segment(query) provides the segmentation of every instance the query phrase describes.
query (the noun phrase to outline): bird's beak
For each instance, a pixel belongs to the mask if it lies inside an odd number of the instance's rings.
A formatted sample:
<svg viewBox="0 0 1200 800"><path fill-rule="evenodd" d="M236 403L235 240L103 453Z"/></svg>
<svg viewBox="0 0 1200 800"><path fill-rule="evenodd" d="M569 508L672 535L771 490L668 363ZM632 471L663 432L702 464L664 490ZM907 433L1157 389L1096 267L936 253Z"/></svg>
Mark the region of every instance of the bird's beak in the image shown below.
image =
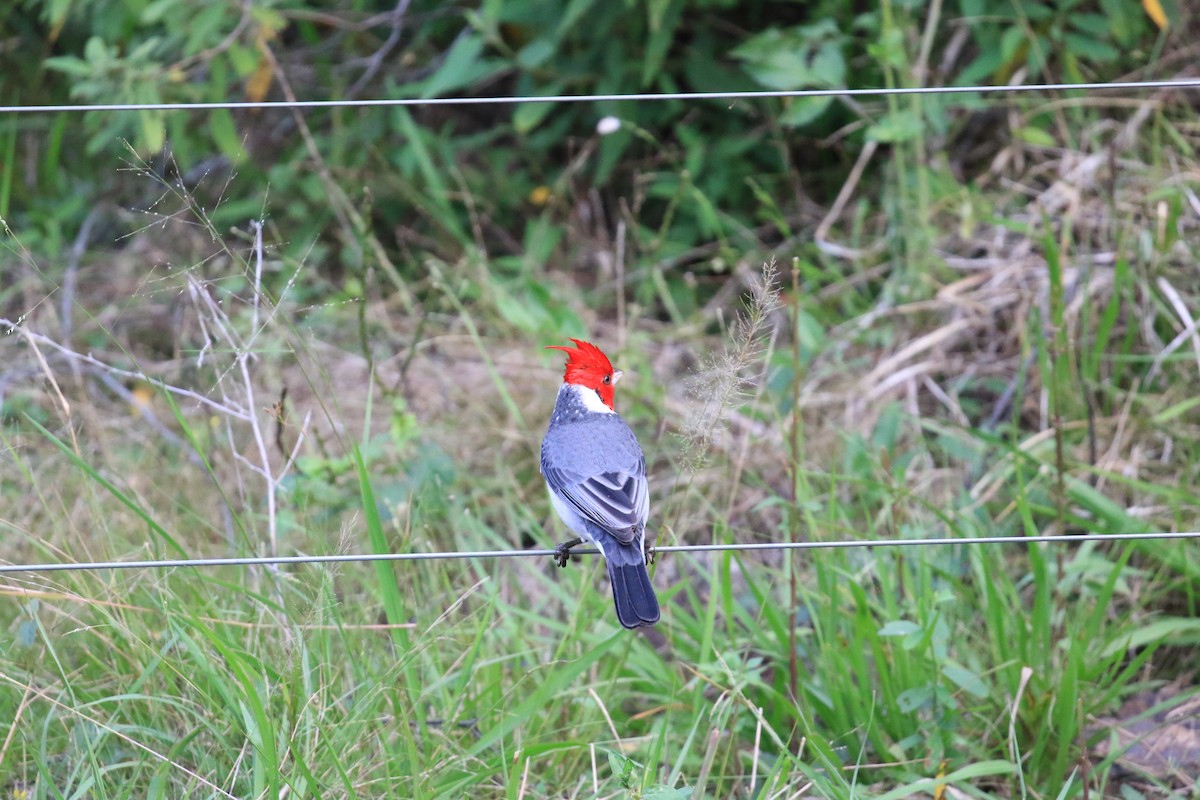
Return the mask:
<svg viewBox="0 0 1200 800"><path fill-rule="evenodd" d="M620 380L624 373L622 370L614 370L613 377L613 385L615 386Z"/></svg>

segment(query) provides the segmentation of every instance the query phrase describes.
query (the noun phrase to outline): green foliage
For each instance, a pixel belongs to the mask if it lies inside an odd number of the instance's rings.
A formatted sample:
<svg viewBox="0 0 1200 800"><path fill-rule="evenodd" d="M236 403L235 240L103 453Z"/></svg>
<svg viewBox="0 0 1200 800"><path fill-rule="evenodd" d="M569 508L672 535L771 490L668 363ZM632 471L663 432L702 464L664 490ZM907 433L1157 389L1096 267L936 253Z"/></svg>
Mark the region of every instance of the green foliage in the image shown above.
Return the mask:
<svg viewBox="0 0 1200 800"><path fill-rule="evenodd" d="M797 26L787 29L771 28L747 40L730 53L744 62L747 73L758 83L770 90L823 89L846 88L845 40L833 19L825 19L813 24ZM780 124L799 127L814 122L834 101L833 97L790 99L779 120Z"/></svg>
<svg viewBox="0 0 1200 800"><path fill-rule="evenodd" d="M1031 1L1012 3L1001 0L961 0L962 16L972 22L971 30L979 52L963 71L959 79L965 84L989 80L1004 84L1019 69L1027 69L1030 82L1081 82L1094 79L1100 72L1121 72L1144 63L1146 53L1138 48L1144 46L1152 24L1139 4L1110 0L1102 0L1098 8L1079 0L1057 3Z"/></svg>
<svg viewBox="0 0 1200 800"><path fill-rule="evenodd" d="M14 127L35 119L5 120L14 157L28 164L27 147L40 156L36 188L4 171L0 210L13 208L35 251L52 250L78 226L101 194L140 208L153 202L143 186L124 177L113 186L114 149L125 139L145 158L166 151L170 165L155 172L179 172L219 225L239 224L263 207L282 227L310 232L287 247L316 269L358 276L379 265L395 285L421 281L423 251L452 263L481 250L516 280L517 295L543 280L549 263L589 266L592 232L577 212L627 219L627 263L682 265L701 275L719 275L751 250L797 234L790 168L802 167L808 194L831 198L862 141L911 145L927 130L946 131L955 108L978 105L977 97L861 105L825 97L736 104L663 102L541 103L481 107L469 113L373 108L305 111L314 151L280 111L84 113L82 129L53 122L55 137L17 138ZM409 7L393 50L382 50L390 16L376 17L380 27L349 34L325 21L379 10L360 0L334 12L262 0L243 5L182 0L82 0L9 8L5 22L46 59L12 64L25 79L0 91L13 102L138 103L277 99L284 79L301 99L509 94L527 95L861 87L904 84L917 58L924 5L897 1L863 12L833 1L785 11L766 3L736 4L714 0L661 0L638 7L581 0L550 8L535 0L492 0L477 7ZM976 49L948 82L980 82L1027 67L1037 76L1064 69L1068 79L1124 69L1148 38L1147 18L1115 0L1085 11L1072 5L964 0L960 10ZM711 282L686 282L672 269L639 300L676 321L711 295ZM896 209L925 213L924 176L900 158L895 163ZM791 131L817 138L866 123L843 147L821 155ZM620 119L620 130L599 136L595 124L604 115ZM330 174L347 187L369 183L369 196L330 186ZM62 152L88 152L87 164L63 161ZM397 226L405 233L400 254L390 246ZM222 174L235 165L241 180L229 185ZM553 324L545 318L523 320L526 329ZM348 62L379 67L366 75Z"/></svg>

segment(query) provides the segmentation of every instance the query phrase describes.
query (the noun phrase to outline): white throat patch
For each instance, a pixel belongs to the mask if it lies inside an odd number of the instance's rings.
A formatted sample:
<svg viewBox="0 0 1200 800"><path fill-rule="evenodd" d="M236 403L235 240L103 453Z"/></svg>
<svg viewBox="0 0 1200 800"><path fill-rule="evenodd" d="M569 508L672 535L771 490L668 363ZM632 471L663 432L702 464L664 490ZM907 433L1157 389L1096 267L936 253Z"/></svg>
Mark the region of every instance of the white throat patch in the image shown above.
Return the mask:
<svg viewBox="0 0 1200 800"><path fill-rule="evenodd" d="M589 412L610 414L615 413L613 409L609 408L600 398L596 391L576 384L566 384L574 391L584 406Z"/></svg>

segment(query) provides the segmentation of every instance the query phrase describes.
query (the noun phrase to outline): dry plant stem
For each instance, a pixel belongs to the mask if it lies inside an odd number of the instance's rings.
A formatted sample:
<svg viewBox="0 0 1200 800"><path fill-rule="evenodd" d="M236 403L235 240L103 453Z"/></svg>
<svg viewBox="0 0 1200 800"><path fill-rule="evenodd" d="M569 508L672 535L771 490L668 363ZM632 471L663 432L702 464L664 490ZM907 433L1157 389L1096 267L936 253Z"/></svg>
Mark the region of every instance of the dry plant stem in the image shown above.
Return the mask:
<svg viewBox="0 0 1200 800"><path fill-rule="evenodd" d="M166 72L184 71L190 69L194 66L203 65L207 67L215 57L231 48L239 39L254 18L249 0L242 0L240 4L241 8L241 15L236 25L222 41L211 47L187 57L169 66Z"/></svg>
<svg viewBox="0 0 1200 800"><path fill-rule="evenodd" d="M743 432L741 445L734 459L732 476L730 482L725 514L725 519L731 519L735 512L738 493L750 454L752 440L757 433L761 443L761 434L752 424L741 424ZM766 391L770 367L771 357L774 351L778 332L773 329L762 360L762 368L755 384L756 388L753 401L756 406ZM730 411L727 415L731 421L738 417L737 412Z"/></svg>
<svg viewBox="0 0 1200 800"><path fill-rule="evenodd" d="M60 321L63 341L70 341L73 331L73 308L75 301L79 265L90 241L91 231L99 215L99 207L93 207L84 220L69 252L67 264L61 286L60 311ZM77 362L72 362L72 366L77 369Z"/></svg>
<svg viewBox="0 0 1200 800"><path fill-rule="evenodd" d="M914 86L926 86L928 78L928 67L934 36L937 31L943 5L942 0L933 0L930 6L921 42L919 54L914 67Z"/></svg>
<svg viewBox="0 0 1200 800"><path fill-rule="evenodd" d="M526 756L522 773L522 777L517 796L518 800L524 800L528 783L528 777L530 768L531 758Z"/></svg>
<svg viewBox="0 0 1200 800"><path fill-rule="evenodd" d="M473 195L463 172L455 165L450 168L449 172L459 190L459 195L468 214L475 246L482 258L485 264L489 258L486 238L483 229L483 223L477 208Z"/></svg>
<svg viewBox="0 0 1200 800"><path fill-rule="evenodd" d="M778 269L773 259L765 264L756 282L751 284L751 298L745 315L738 318L732 330L732 347L719 356L710 359L698 380L692 382L691 390L704 399L703 407L684 419L683 434L688 440L688 448L697 450L695 457L701 461L715 438L728 408L743 394L745 381L741 372L761 355L763 328L778 305L778 290L776 283Z"/></svg>
<svg viewBox="0 0 1200 800"><path fill-rule="evenodd" d="M398 43L403 32L405 19L411 0L400 0L391 13L391 30L388 37L378 50L369 59L366 68L363 73L347 91L346 97L355 98L370 82L378 72L387 57Z"/></svg>
<svg viewBox="0 0 1200 800"><path fill-rule="evenodd" d="M277 511L277 497L278 487L294 463L304 439L311 417L311 410L306 416L292 451L276 475L272 471L270 452L261 425L255 401L254 386L249 367L251 352L248 344L238 352L237 359L246 400L247 420L251 428L259 458L259 465L252 464L233 448L234 455L262 477L267 485L266 497L268 517L268 542L270 555L276 555L278 550ZM253 289L253 327L250 341L257 337L263 256L262 227L261 220L253 223L255 231L255 281ZM211 301L211 297L203 293Z"/></svg>
<svg viewBox="0 0 1200 800"><path fill-rule="evenodd" d="M760 754L762 727L763 729L762 707L755 708L757 718L754 742L752 753L751 775L750 780L749 793L752 797L756 786Z"/></svg>
<svg viewBox="0 0 1200 800"><path fill-rule="evenodd" d="M1200 336L1197 332L1197 323L1179 293L1166 278L1159 276L1156 282L1159 288L1167 298L1171 306L1183 324L1184 330L1167 346L1177 348L1183 339L1190 338L1193 346L1198 368L1200 368ZM1155 365L1161 364L1161 360L1155 359Z"/></svg>
<svg viewBox="0 0 1200 800"><path fill-rule="evenodd" d="M622 739L605 704L602 699L593 687L589 686L588 691L591 696L596 703L607 723L612 734L618 750L623 749Z"/></svg>
<svg viewBox="0 0 1200 800"><path fill-rule="evenodd" d="M745 392L744 370L762 354L762 329L778 305L777 267L773 259L764 264L756 282L750 284L751 298L745 313L737 318L732 331L732 345L721 354L707 358L700 372L689 381L686 391L693 400L701 401L698 408L696 403L689 403L682 417L679 434L683 442L680 457L681 468L687 473L684 489L686 493L708 453L717 441L717 433L725 421L729 409ZM663 530L672 530L685 510L681 502L664 519Z"/></svg>
<svg viewBox="0 0 1200 800"><path fill-rule="evenodd" d="M20 329L25 334L38 362L51 385L64 413L75 452L78 456L82 452L79 445L71 419L71 406L63 394L46 359L38 347L35 339L30 337L24 329ZM0 319L0 323L7 322Z"/></svg>
<svg viewBox="0 0 1200 800"><path fill-rule="evenodd" d="M703 797L708 777L716 756L717 747L720 742L720 736L721 732L719 728L714 727L710 731L705 752L695 784L696 796Z"/></svg>
<svg viewBox="0 0 1200 800"><path fill-rule="evenodd" d="M262 225L255 221L255 264L252 306L252 332L248 341L243 342L224 313L205 289L189 275L188 291L197 309L199 321L206 340L197 360L198 366L202 364L216 341L236 354L234 366L240 377L241 403L225 393L224 382L229 373L228 368L217 375L217 383L222 398L217 401L191 390L169 385L140 371L119 369L91 356L78 353L45 336L28 330L23 325L0 318L0 328L19 333L28 341L52 386L69 421L71 415L69 403L62 394L39 345L52 349L75 362L91 365L110 375L141 380L177 396L193 400L215 412L224 419L231 450L235 459L263 479L266 486L269 555L277 555L277 495L280 484L293 466L305 439L311 419L311 410L305 417L293 448L277 472L272 467L270 452L256 406L254 385L251 373L252 343L256 339L261 319L261 282L263 266ZM238 452L232 421L245 422L250 428L257 454L256 463ZM72 442L77 453L80 447L71 428Z"/></svg>
<svg viewBox="0 0 1200 800"><path fill-rule="evenodd" d="M814 236L814 240L823 253L839 258L856 259L881 251L885 245L882 241L866 249L852 248L829 241L828 236L830 228L841 215L879 144L874 141L867 141L829 211L818 226Z"/></svg>
<svg viewBox="0 0 1200 800"><path fill-rule="evenodd" d="M334 179L322 156L304 117L300 110L293 108L292 114L319 176L330 197L330 208L336 216L346 238L347 244L357 249L357 235L349 217L351 204ZM267 59L286 99L290 102L296 102L297 98L286 76L275 57L273 50L264 42L259 42L259 49L263 57ZM361 259L361 248L359 254Z"/></svg>
<svg viewBox="0 0 1200 800"><path fill-rule="evenodd" d="M269 447L261 425L256 404L254 385L249 365L252 357L252 346L260 330L261 282L263 267L262 221L255 221L255 263L252 308L252 329L248 340L243 342L234 329L232 323L202 285L189 276L188 290L197 308L199 321L206 340L197 361L202 364L206 354L212 347L214 333L227 350L236 354L233 367L240 373L240 391L244 397L242 404L233 402L225 392L224 382L229 373L228 369L218 374L217 383L225 403L239 408L242 413L237 417L249 425L258 455L257 463L250 461L238 451L230 418L226 418L226 430L231 452L236 460L261 477L266 485L269 555L277 555L277 493L279 485L295 461L311 420L311 411L305 418L292 451L276 475L272 468Z"/></svg>
<svg viewBox="0 0 1200 800"><path fill-rule="evenodd" d="M26 709L29 707L31 698L33 693L33 689L31 685L25 685L23 695L16 710L12 713L11 724L2 744L0 744L0 763L5 763L5 758L18 725Z"/></svg>
<svg viewBox="0 0 1200 800"><path fill-rule="evenodd" d="M71 360L97 367L112 375L145 382L179 397L192 400L224 416L230 416L246 422L247 416L245 411L227 403L219 402L191 390L170 385L141 371L121 369L110 365L92 356L79 353L43 335L28 330L19 323L0 317L0 328L8 329L4 333L18 332L29 341L52 349Z"/></svg>
<svg viewBox="0 0 1200 800"><path fill-rule="evenodd" d="M1016 721L1022 698L1029 681L1033 675L1033 670L1027 666L1022 666L1017 690L1010 707L1010 715L1008 729L1008 741L1011 761L1018 766L1018 776L1020 783L1022 798L1027 796L1023 769L1020 768L1022 760L1016 727Z"/></svg>
<svg viewBox="0 0 1200 800"><path fill-rule="evenodd" d="M260 459L262 476L267 482L268 529L269 553L273 555L277 554L277 546L276 493L277 483L270 474L270 453L260 424L249 367L250 350L248 345L238 353L237 359L244 387L250 425ZM255 249L256 259L255 282L252 293L252 336L257 330L259 302L261 287L262 245L262 224L256 221L254 225L255 229Z"/></svg>
<svg viewBox="0 0 1200 800"><path fill-rule="evenodd" d="M791 456L793 499L793 508L797 521L800 516L800 469L802 412L800 404L801 384L800 371L801 359L799 330L800 326L800 280L798 259L794 259L792 271L793 302L792 307L793 340L792 345L792 395ZM789 688L793 702L798 700L799 669L795 612L798 606L798 581L794 559L788 554L788 567L790 607L788 630L789 634ZM789 539L794 538L794 533L790 532Z"/></svg>

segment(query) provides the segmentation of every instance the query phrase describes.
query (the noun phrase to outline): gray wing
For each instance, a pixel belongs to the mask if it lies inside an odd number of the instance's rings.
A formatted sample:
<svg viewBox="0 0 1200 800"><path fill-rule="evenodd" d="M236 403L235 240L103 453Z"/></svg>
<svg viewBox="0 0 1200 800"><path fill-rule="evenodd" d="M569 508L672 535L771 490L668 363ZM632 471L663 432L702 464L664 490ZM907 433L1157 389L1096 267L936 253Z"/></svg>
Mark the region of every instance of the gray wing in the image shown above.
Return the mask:
<svg viewBox="0 0 1200 800"><path fill-rule="evenodd" d="M611 533L622 543L630 544L644 527L648 517L649 501L644 457L631 471L607 472L589 476L573 475L566 471L549 467L543 463L543 473L551 489L564 499L586 519Z"/></svg>

